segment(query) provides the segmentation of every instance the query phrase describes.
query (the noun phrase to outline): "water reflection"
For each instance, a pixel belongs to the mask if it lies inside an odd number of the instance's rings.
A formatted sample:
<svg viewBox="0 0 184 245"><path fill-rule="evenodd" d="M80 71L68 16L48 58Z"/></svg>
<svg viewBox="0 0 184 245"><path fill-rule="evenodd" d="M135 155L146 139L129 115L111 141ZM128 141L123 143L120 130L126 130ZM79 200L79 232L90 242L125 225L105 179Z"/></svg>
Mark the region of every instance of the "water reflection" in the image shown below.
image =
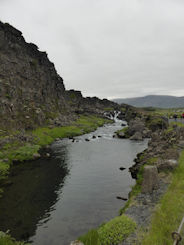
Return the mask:
<svg viewBox="0 0 184 245"><path fill-rule="evenodd" d="M41 220L42 224L47 222L50 218L51 211L55 209L55 204L58 198L58 194L62 192L62 188L64 184L65 178L69 173L69 168L68 168L66 159L67 157L67 147L63 146L62 149L62 158L52 157L52 159L43 159L31 162L28 162L14 167L12 171L10 179L14 184L5 189L5 193L4 197L0 200L0 230L5 231L9 229L11 234L18 239L25 240L34 235L38 225L42 225L38 222Z"/></svg>
<svg viewBox="0 0 184 245"><path fill-rule="evenodd" d="M10 229L13 236L18 239L32 240L34 245L68 245L73 240L90 229L98 226L103 222L105 222L118 214L118 210L124 206L125 202L116 199L116 196L128 197L128 194L134 182L128 170L131 165L137 153L145 149L147 144L146 142L134 142L127 140L113 138L113 133L121 128L121 121L114 124L105 126L90 134L77 137L74 143L70 140L64 140L55 142L52 146L52 157L48 159L25 163L14 167L11 178L13 185L6 188L4 196L0 203L0 229L5 230ZM123 172L118 169L122 166L126 168Z"/></svg>

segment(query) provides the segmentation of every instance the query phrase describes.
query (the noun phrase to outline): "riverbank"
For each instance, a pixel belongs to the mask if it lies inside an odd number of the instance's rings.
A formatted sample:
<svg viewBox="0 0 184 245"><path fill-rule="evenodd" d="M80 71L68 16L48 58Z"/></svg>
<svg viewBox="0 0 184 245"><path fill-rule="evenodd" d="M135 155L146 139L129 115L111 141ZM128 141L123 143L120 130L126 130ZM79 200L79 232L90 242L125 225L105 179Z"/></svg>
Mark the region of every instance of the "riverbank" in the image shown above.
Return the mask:
<svg viewBox="0 0 184 245"><path fill-rule="evenodd" d="M127 225L130 223L135 224L133 231L131 230L124 232L122 228L121 231L117 236L115 230L118 230L119 224L114 224L112 229L106 232L106 238L110 239L101 240L100 233L101 226L93 232L89 231L85 236L78 238L86 245L91 244L87 242L93 237L94 233L96 238L98 233L99 244L120 244L124 245L139 244L172 244L173 240L172 241L171 233L177 229L181 221L184 210L183 204L181 205L184 192L183 189L183 176L184 154L183 150L184 146L184 129L182 124L173 122L168 126L165 119L161 118L161 120L148 121L152 128L147 128L152 130L151 135L151 139L146 150L138 154L134 164L130 169L133 177L137 179L136 183L129 195L129 199L125 205L120 211L120 219L125 217L129 218ZM152 190L147 192L143 191L144 169L148 165L158 170L157 188L152 188ZM121 138L127 138L128 127L117 132ZM115 221L111 220L101 227L108 226ZM143 121L138 119L139 124ZM133 129L132 124L129 132ZM148 185L149 183L144 183L144 185ZM112 237L116 239L112 241Z"/></svg>
<svg viewBox="0 0 184 245"><path fill-rule="evenodd" d="M131 186L134 182L128 172L130 166L137 153L146 148L148 142L135 142L113 138L114 132L121 128L122 121L119 121L99 128L95 132L75 137L75 142L71 139L56 140L48 150L50 157L39 159L16 165L12 168L9 180L13 184L5 188L3 197L0 203L0 208L2 211L0 216L1 224L1 228L4 232L9 229L12 236L18 240L33 241L34 244L67 244L81 234L83 234L88 230L101 224L101 222L106 221L116 216L123 202L115 198L121 196L127 197ZM45 219L48 215L49 219L46 227L44 224ZM126 168L123 172L118 169L122 166ZM124 151L125 158L121 159ZM129 150L131 154L126 154Z"/></svg>
<svg viewBox="0 0 184 245"><path fill-rule="evenodd" d="M183 199L184 190L183 186L184 150L183 152L184 144L183 145L184 134L183 125L172 122L168 128L159 132L153 134L151 140L148 145L148 149L138 155L135 165L131 169L132 173L137 179L137 183L130 194L130 199L122 212L132 218L137 223L137 230L127 239L121 245L142 244L146 245L149 244L155 245L156 244L173 244L172 235L171 237L172 232L177 230L182 219L184 210ZM157 187L150 192L144 193L143 190L143 176L144 168L148 165L156 167L158 171L158 180Z"/></svg>
<svg viewBox="0 0 184 245"><path fill-rule="evenodd" d="M32 131L28 131L18 132L19 131L12 132L8 135L1 135L0 141L1 145L0 158L0 196L2 195L3 191L2 187L9 184L8 179L8 174L11 166L16 163L29 160L36 159L41 157L40 150L45 147L47 148L49 144L50 144L57 139L73 137L77 136L91 132L95 130L99 127L104 125L106 123L110 123L113 121L96 115L90 115L86 116L82 115L79 118L68 126L58 127L51 127L47 126L38 128Z"/></svg>

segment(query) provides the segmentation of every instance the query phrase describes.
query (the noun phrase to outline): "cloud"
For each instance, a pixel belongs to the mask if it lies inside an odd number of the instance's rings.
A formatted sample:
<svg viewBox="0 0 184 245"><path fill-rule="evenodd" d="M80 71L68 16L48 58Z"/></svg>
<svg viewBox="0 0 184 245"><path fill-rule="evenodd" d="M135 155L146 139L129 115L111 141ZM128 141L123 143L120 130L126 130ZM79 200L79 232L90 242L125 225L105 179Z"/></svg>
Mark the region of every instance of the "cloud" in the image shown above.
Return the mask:
<svg viewBox="0 0 184 245"><path fill-rule="evenodd" d="M34 0L30 1L20 0L0 0L0 12L2 21L8 22L22 31L27 41L36 43L42 50L46 50L50 58L54 63L59 74L64 78L66 88L72 88L82 90L84 95L96 95L100 97L124 97L158 93L163 93L177 95L183 93L182 86L184 78L184 35L182 30L184 29L184 2L181 0L154 0L150 1L144 0L76 0L55 0L51 1L41 0Z"/></svg>

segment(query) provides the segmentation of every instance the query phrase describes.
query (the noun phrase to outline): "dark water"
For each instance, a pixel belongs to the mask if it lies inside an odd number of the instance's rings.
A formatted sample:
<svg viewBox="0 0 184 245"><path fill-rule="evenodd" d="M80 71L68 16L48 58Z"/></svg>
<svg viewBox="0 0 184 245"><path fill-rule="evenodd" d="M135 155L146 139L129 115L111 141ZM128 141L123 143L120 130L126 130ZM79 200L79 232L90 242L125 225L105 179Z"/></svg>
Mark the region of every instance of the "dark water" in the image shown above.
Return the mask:
<svg viewBox="0 0 184 245"><path fill-rule="evenodd" d="M0 230L6 231L8 228L11 234L18 239L22 239L32 241L34 245L67 245L80 235L117 215L119 210L126 202L116 199L116 196L120 196L127 197L130 190L134 182L127 169L132 165L136 154L146 148L147 142L134 142L126 140L112 138L113 132L121 128L120 126L121 122L116 122L115 124L102 127L93 133L78 137L78 142L73 143L68 139L55 142L52 146L52 157L49 159L43 159L22 164L14 167L10 179L14 184L6 188L4 196L0 203ZM101 138L91 139L93 135L102 136ZM123 171L118 170L122 166L128 168ZM85 138L90 138L89 142L85 141Z"/></svg>

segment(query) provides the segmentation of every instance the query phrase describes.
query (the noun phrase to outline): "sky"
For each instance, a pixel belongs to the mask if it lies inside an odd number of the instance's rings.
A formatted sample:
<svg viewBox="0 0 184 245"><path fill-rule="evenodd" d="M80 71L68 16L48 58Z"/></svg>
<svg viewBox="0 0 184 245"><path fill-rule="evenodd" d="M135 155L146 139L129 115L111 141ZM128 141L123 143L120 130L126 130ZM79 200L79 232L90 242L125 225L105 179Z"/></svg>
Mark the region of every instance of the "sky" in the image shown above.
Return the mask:
<svg viewBox="0 0 184 245"><path fill-rule="evenodd" d="M66 89L70 89L81 90L84 96L96 96L102 98L122 98L142 96L152 94L184 96L184 0L51 0L0 0L0 20L10 24L22 31L23 35L27 42L35 43L41 51L46 51L50 60L54 63L57 71L64 80Z"/></svg>

